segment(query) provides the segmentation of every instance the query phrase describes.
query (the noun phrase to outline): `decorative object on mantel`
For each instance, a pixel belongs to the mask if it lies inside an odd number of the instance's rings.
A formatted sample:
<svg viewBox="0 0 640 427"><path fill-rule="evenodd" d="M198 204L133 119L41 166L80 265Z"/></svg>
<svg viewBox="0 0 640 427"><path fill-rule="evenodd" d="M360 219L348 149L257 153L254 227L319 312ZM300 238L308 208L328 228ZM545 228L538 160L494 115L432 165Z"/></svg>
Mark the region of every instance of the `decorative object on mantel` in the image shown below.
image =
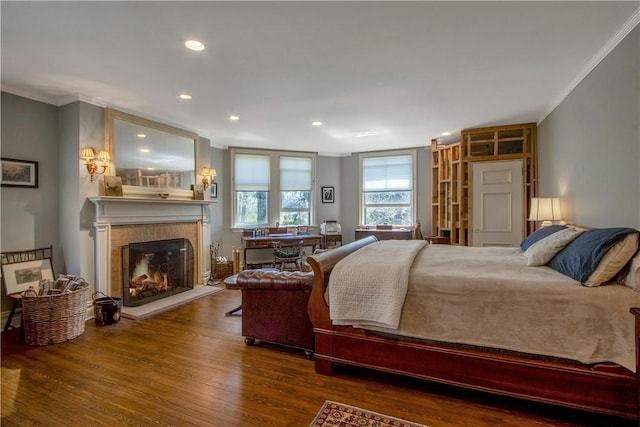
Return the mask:
<svg viewBox="0 0 640 427"><path fill-rule="evenodd" d="M2 158L1 161L2 165L1 182L1 186L14 187L38 188L38 163L39 162L6 158Z"/></svg>
<svg viewBox="0 0 640 427"><path fill-rule="evenodd" d="M344 404L330 401L326 401L323 405L309 427L326 427L330 426L359 427L426 427L423 425L403 420L398 418L385 415Z"/></svg>
<svg viewBox="0 0 640 427"><path fill-rule="evenodd" d="M193 199L196 200L204 200L204 186L195 184L190 186L193 191Z"/></svg>
<svg viewBox="0 0 640 427"><path fill-rule="evenodd" d="M91 147L81 149L80 158L85 160L87 170L90 176L91 183L94 179L94 174L104 174L109 166L110 156L107 151L101 150L96 156L96 151ZM98 172L99 165L93 160L98 159L101 163L102 171Z"/></svg>
<svg viewBox="0 0 640 427"><path fill-rule="evenodd" d="M217 198L217 182L216 184L215 182L211 184L210 194L210 198L214 199Z"/></svg>
<svg viewBox="0 0 640 427"><path fill-rule="evenodd" d="M104 192L105 196L119 197L123 197L123 192L122 181L121 177L117 176L104 176Z"/></svg>

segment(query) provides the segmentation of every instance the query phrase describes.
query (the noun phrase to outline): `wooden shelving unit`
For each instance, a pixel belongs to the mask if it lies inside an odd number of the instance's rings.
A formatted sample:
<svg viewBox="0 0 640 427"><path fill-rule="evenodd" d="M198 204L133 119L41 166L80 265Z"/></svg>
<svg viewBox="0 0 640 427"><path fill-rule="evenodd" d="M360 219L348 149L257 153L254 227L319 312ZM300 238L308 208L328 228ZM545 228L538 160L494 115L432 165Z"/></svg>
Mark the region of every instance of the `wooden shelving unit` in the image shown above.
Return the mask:
<svg viewBox="0 0 640 427"><path fill-rule="evenodd" d="M451 244L466 245L467 235L463 214L467 204L463 199L464 192L462 184L462 145L458 143L438 146L436 140L432 140L432 233L436 236L447 237Z"/></svg>
<svg viewBox="0 0 640 427"><path fill-rule="evenodd" d="M531 198L537 196L538 189L537 170L537 136L535 123L520 124L462 130L460 142L440 146L432 139L432 234L449 238L451 244L472 245L470 227L473 218L472 193L472 183L470 172L470 162L524 159L523 196L523 238L535 230L535 223L527 221Z"/></svg>

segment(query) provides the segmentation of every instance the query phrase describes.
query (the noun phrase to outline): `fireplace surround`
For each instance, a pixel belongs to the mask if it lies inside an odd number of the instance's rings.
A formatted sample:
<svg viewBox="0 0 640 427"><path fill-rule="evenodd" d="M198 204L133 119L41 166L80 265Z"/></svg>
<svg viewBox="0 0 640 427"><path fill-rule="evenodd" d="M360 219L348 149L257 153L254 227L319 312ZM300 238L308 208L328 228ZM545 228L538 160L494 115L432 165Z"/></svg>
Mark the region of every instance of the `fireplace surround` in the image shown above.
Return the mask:
<svg viewBox="0 0 640 427"><path fill-rule="evenodd" d="M94 231L95 253L95 284L96 290L115 297L122 297L122 271L121 258L122 246L135 242L182 238L189 240L194 252L193 284L204 283L208 275L208 250L210 243L209 218L209 200L165 199L97 196L88 198L95 206Z"/></svg>

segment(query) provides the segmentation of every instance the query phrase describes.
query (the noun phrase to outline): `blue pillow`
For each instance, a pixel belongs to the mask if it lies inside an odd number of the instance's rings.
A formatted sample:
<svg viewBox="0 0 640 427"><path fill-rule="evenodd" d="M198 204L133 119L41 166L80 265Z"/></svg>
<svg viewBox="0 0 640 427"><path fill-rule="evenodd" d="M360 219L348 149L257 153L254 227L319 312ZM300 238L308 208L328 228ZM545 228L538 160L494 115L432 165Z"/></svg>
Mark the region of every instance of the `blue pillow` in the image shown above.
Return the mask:
<svg viewBox="0 0 640 427"><path fill-rule="evenodd" d="M554 257L547 265L553 269L583 283L585 282L597 267L600 261L612 246L629 234L638 232L636 229L619 227L617 228L608 228L587 230L575 239Z"/></svg>
<svg viewBox="0 0 640 427"><path fill-rule="evenodd" d="M552 225L541 228L530 235L522 242L520 246L523 251L525 251L531 246L535 243L544 238L567 227L562 225Z"/></svg>

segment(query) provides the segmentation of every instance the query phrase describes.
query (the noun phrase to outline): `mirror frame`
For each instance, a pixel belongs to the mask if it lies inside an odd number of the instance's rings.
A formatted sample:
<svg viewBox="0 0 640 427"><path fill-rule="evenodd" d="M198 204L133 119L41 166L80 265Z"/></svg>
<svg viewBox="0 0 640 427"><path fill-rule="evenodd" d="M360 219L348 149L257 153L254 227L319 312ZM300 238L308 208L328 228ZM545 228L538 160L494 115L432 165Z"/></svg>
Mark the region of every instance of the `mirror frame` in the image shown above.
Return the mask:
<svg viewBox="0 0 640 427"><path fill-rule="evenodd" d="M109 108L105 108L105 145L111 157L112 161L111 174L115 175L117 168L115 161L116 157L114 135L114 121L119 120L172 134L193 140L194 155L193 162L194 177L198 176L197 166L198 162L198 134L168 125ZM157 198L159 194L157 189L145 187L128 185L123 185L123 191L126 197L150 197ZM193 199L193 191L189 190L170 188L172 189L164 189L163 193L168 193L169 197L184 199Z"/></svg>

